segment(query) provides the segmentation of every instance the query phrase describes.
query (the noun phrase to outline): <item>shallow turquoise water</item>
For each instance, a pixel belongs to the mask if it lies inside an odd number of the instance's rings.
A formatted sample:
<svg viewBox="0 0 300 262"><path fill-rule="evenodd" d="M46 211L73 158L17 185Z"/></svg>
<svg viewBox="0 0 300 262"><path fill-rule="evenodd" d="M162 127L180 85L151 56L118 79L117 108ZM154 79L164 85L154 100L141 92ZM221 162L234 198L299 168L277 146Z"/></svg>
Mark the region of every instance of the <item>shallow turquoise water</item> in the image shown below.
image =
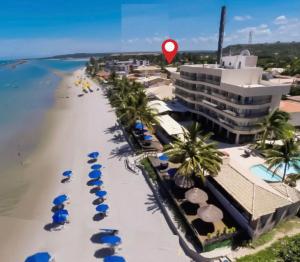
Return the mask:
<svg viewBox="0 0 300 262"><path fill-rule="evenodd" d="M266 181L275 182L283 181L281 180L283 179L279 176L275 174L269 170L264 165L260 164L251 167L250 170L253 174Z"/></svg>
<svg viewBox="0 0 300 262"><path fill-rule="evenodd" d="M45 112L51 107L54 101L54 92L61 79L53 73L53 69L65 72L73 71L83 66L86 61L70 60L30 60L26 63L12 67L12 61L0 61L0 154L12 145L8 142L20 140L20 144L25 143L22 135L24 130L29 133L36 128L43 117Z"/></svg>
<svg viewBox="0 0 300 262"><path fill-rule="evenodd" d="M10 213L26 191L30 182L24 175L28 156L39 143L39 128L47 110L53 105L55 90L61 79L53 73L53 69L65 72L73 71L83 66L86 61L58 60L31 60L26 63L15 66L17 67L12 66L13 61L0 61L0 215L10 215Z"/></svg>
<svg viewBox="0 0 300 262"><path fill-rule="evenodd" d="M54 69L66 72L74 70L84 65L84 61L54 60L32 60L26 63L17 66L13 69L10 65L0 66L0 128L9 128L9 125L20 123L24 124L24 119L38 117L43 111L51 106L53 102L55 88L59 82L60 78L51 72L51 69ZM2 60L2 64L6 63ZM1 140L1 132L0 134L0 142Z"/></svg>

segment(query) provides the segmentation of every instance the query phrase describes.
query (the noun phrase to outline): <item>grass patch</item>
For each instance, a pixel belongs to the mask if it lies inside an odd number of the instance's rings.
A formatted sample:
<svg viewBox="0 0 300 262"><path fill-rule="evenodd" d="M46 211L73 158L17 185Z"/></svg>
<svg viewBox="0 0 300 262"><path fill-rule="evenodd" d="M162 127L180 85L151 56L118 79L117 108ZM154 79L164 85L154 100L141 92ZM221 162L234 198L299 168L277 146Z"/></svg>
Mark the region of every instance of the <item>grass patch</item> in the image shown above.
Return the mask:
<svg viewBox="0 0 300 262"><path fill-rule="evenodd" d="M149 158L145 158L139 163L141 163L147 172L147 173L150 178L151 179L155 181L157 180L157 175L149 160L147 159Z"/></svg>
<svg viewBox="0 0 300 262"><path fill-rule="evenodd" d="M237 258L237 262L269 262L273 261L284 262L299 262L300 260L299 254L300 252L300 234L299 234L292 237L285 237L281 239L280 239L274 243L269 247L255 254L242 257L238 259Z"/></svg>
<svg viewBox="0 0 300 262"><path fill-rule="evenodd" d="M256 248L269 242L272 240L276 232L274 231L276 230L272 230L268 232L263 234L257 239L253 241L252 242L250 245L251 247Z"/></svg>
<svg viewBox="0 0 300 262"><path fill-rule="evenodd" d="M295 228L300 228L300 218L296 217L291 219L290 220L284 221L278 224L275 228L268 232L264 234L263 234L257 239L251 242L250 245L251 247L256 248L269 242L273 239L275 234L278 232L286 233L290 231Z"/></svg>

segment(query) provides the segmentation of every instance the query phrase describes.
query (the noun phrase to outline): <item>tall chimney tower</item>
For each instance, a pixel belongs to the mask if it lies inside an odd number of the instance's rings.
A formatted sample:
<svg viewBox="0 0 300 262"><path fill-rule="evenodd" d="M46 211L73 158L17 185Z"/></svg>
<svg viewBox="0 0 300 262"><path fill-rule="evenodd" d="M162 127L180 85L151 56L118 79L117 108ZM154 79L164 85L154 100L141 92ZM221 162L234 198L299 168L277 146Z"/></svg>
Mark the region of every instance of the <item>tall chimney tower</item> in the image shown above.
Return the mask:
<svg viewBox="0 0 300 262"><path fill-rule="evenodd" d="M221 16L219 30L218 50L217 55L217 61L220 65L221 64L222 54L223 43L224 33L225 24L226 10L226 6L222 6L221 12Z"/></svg>

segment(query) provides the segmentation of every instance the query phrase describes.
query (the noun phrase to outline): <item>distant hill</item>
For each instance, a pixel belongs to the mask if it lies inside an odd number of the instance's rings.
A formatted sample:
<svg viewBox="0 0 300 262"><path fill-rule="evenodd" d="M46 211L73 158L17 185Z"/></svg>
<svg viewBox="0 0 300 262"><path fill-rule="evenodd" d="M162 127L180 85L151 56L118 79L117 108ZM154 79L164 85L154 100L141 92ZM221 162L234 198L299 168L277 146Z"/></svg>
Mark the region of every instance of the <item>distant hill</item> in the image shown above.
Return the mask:
<svg viewBox="0 0 300 262"><path fill-rule="evenodd" d="M113 56L111 57L128 56L149 56L154 55L152 56L157 56L161 54L162 53L158 51L156 52L152 51L145 52L147 51L143 52L120 52L100 53L78 53L70 54L58 55L49 57L41 58L44 59L77 59L81 58L100 57L104 57ZM181 51L178 53L191 53L196 54L207 55L215 53L215 51L209 51L203 50L199 51L195 50L197 51Z"/></svg>
<svg viewBox="0 0 300 262"><path fill-rule="evenodd" d="M72 59L89 58L92 56L97 57L102 57L107 55L111 55L108 53L73 53L75 54L70 54L58 55L49 57L41 58L44 59Z"/></svg>
<svg viewBox="0 0 300 262"><path fill-rule="evenodd" d="M232 55L233 54L237 54L241 52L242 50L247 49L251 52L249 53L256 55L261 58L266 57L272 57L276 56L283 57L300 57L300 42L293 42L285 43L281 42L277 42L275 43L270 43L250 44L252 45L246 44L239 44L227 46L227 47L223 49L223 55L228 55L231 50Z"/></svg>

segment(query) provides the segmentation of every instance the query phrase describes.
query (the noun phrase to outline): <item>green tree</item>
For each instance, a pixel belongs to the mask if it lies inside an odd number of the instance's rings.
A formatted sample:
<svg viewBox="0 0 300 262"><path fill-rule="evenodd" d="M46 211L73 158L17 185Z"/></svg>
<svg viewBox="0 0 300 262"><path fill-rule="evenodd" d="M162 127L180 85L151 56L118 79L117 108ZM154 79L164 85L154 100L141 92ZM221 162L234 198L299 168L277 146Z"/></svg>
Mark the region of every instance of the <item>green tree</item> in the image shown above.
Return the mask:
<svg viewBox="0 0 300 262"><path fill-rule="evenodd" d="M126 126L131 128L135 124L136 120L140 120L149 130L153 130L153 124L157 122L155 118L156 112L148 106L148 99L143 89L138 91L134 93L128 93L124 96L122 98L119 102L119 104L116 110L118 115L121 120Z"/></svg>
<svg viewBox="0 0 300 262"><path fill-rule="evenodd" d="M291 125L287 123L290 117L288 113L280 110L279 109L275 109L259 123L260 128L263 130L259 146L261 149L265 149L266 140L275 138L278 139L282 138L290 134L291 130L293 129Z"/></svg>
<svg viewBox="0 0 300 262"><path fill-rule="evenodd" d="M198 176L204 181L206 173L213 175L217 175L220 169L222 162L221 156L224 154L217 150L216 143L207 141L211 138L211 133L203 135L202 134L200 126L196 121L187 130L183 129L183 138L181 139L177 138L170 148L165 149L165 153L169 155L171 160L175 162L180 162L181 164L176 173L185 176Z"/></svg>
<svg viewBox="0 0 300 262"><path fill-rule="evenodd" d="M276 173L279 169L283 170L283 174L282 181L285 181L285 179L287 172L288 168L291 167L295 169L299 174L300 170L300 158L299 145L293 138L289 138L282 141L284 143L281 145L276 145L271 149L265 150L266 160L266 165L267 163L269 169L273 169L274 167L274 173Z"/></svg>
<svg viewBox="0 0 300 262"><path fill-rule="evenodd" d="M110 101L114 108L115 106L117 115L120 119L128 128L132 128L136 121L137 120L141 120L151 131L153 128L153 124L157 122L155 118L156 112L148 106L148 99L145 90L144 86L138 83L129 80L124 76L121 80L117 80L114 82L114 86L110 89L108 93Z"/></svg>
<svg viewBox="0 0 300 262"><path fill-rule="evenodd" d="M115 82L117 78L116 72L113 70L112 70L109 76L109 82L114 83L115 83Z"/></svg>

